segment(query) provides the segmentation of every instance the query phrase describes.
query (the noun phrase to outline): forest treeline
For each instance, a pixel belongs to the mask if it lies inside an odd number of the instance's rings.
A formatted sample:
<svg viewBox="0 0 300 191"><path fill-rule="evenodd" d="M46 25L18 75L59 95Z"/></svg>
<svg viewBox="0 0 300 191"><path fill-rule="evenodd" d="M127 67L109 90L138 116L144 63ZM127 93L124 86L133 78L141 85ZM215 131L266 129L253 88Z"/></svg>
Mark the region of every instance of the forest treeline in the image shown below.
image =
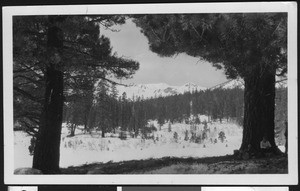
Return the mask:
<svg viewBox="0 0 300 191"><path fill-rule="evenodd" d="M149 124L149 120L158 120L159 127L168 122L173 123L177 122L179 123L194 124L207 123L200 120L199 115L204 115L208 116L210 121L214 121L218 120L221 124L225 120L234 122L242 126L243 118L244 90L238 87L231 89L223 89L221 88L190 92L171 96L146 99L137 96L129 99L124 91L120 97L115 85L110 86L106 83L102 82L96 86L95 91L88 94L84 94L76 99L69 95L70 99L66 103L64 109L63 121L67 124L70 129L70 136L74 136L77 126L83 126L87 133L95 129L102 132L102 137L105 137L105 133L110 132L116 133L116 129L129 132L134 137L141 133L145 136L150 132L158 128ZM276 110L275 123L277 132L280 132L284 127L284 121L286 120L287 106L287 88L281 88L276 89ZM192 121L191 116L194 116Z"/></svg>

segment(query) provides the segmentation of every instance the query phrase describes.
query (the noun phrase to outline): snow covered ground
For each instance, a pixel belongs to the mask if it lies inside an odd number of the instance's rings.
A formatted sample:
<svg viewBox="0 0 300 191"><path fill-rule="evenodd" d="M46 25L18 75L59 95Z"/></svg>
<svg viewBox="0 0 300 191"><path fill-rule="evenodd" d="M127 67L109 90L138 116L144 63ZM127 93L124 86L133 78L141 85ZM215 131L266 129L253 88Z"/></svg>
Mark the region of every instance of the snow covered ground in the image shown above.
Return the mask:
<svg viewBox="0 0 300 191"><path fill-rule="evenodd" d="M154 139L143 140L139 137L135 138L129 138L125 140L119 139L117 135L107 133L105 138L101 138L101 132L94 132L91 134L85 134L80 130L76 130L76 136L72 137L67 137L68 133L68 129L64 125L62 131L61 147L60 166L63 167L74 166L96 162L116 162L130 160L136 160L152 158L159 158L168 156L175 157L199 157L220 156L228 154L233 154L233 150L238 149L240 146L242 139L242 131L241 127L233 123L229 123L225 122L221 123L218 122L208 123L208 127L210 130L208 137L204 142L200 144L184 140L186 130L190 131L190 125L181 123L175 123L171 125L172 132L168 132L168 123L164 124L159 131L157 122L153 121L152 123L157 127L158 131L153 133ZM17 130L14 134L15 147L14 154L15 152L14 162L15 168L26 167L31 167L32 163L32 158L29 154L28 146L29 146L31 137L25 133ZM218 132L225 131L226 139L222 144L218 139ZM196 133L200 133L203 129L203 124L197 125ZM178 136L177 142L174 138L174 132L177 132ZM203 122L203 116L199 119ZM212 142L217 139L217 143ZM192 137L189 132L189 137Z"/></svg>

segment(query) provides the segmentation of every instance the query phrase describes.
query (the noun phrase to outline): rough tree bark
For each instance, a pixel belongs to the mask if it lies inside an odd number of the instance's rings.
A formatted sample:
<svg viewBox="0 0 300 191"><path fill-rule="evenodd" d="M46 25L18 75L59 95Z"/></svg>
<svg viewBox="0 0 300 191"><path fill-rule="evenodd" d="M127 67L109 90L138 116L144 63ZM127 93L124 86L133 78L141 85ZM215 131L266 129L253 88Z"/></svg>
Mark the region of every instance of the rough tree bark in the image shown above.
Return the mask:
<svg viewBox="0 0 300 191"><path fill-rule="evenodd" d="M35 149L34 153L33 162L33 168L41 170L44 173L55 173L59 172L59 164L61 129L62 122L63 100L63 76L61 71L56 70L52 68L47 69L46 81L47 85L46 87L45 100L43 112Z"/></svg>
<svg viewBox="0 0 300 191"><path fill-rule="evenodd" d="M41 170L45 174L53 174L59 172L60 144L62 119L63 111L63 73L58 69L60 64L61 57L61 50L63 42L62 37L62 33L61 29L54 25L57 20L55 20L55 16L50 16L48 20L49 20L49 24L47 36L47 42L48 54L49 62L46 67L45 81L46 81L45 97L43 109L40 124L39 131L37 137L33 160L33 168Z"/></svg>
<svg viewBox="0 0 300 191"><path fill-rule="evenodd" d="M240 150L247 150L249 143L256 151L260 151L260 142L265 135L273 147L273 148L277 148L275 143L274 134L274 122L275 100L275 73L274 69L268 68L263 68L257 67L256 71L250 75L244 78L245 83L244 100L244 108L243 137L242 144Z"/></svg>

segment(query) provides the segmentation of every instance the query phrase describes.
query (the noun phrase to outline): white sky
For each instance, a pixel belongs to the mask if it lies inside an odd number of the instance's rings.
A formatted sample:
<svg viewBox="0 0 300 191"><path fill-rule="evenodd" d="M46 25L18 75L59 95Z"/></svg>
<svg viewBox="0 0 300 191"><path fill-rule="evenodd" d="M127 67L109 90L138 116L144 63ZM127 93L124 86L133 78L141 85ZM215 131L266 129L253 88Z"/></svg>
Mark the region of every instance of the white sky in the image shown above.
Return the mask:
<svg viewBox="0 0 300 191"><path fill-rule="evenodd" d="M147 38L144 36L132 21L127 20L126 24L120 26L116 26L113 28L121 31L117 32L113 32L109 30L101 29L100 33L110 38L111 44L113 48L113 51L118 53L118 56L124 56L140 62L140 68L136 73L131 80L121 81L124 83L148 84L151 83L166 83L170 85L180 86L189 82L205 87L211 87L220 83L227 81L227 80L222 70L216 70L210 63L199 61L199 58L192 57L185 54L181 54L175 57L160 57L156 54L150 51Z"/></svg>

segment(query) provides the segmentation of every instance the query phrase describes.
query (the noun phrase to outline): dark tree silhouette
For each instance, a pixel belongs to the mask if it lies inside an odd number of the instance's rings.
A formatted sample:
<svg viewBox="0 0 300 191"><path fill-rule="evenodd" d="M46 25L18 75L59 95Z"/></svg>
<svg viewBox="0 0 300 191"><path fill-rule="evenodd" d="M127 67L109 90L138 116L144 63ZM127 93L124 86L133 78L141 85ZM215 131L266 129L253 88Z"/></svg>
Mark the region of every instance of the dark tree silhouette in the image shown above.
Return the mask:
<svg viewBox="0 0 300 191"><path fill-rule="evenodd" d="M79 79L91 77L95 79L101 79L115 83L106 77L108 75L118 78L129 77L138 69L139 64L133 60L120 58L113 54L110 46L109 39L102 36L99 37L100 31L99 24L109 27L115 24L122 24L126 21L124 16L115 16L111 15L99 16L54 16L16 16L13 21L14 31L13 37L14 41L14 71L18 80L14 81L14 92L18 92L18 96L14 97L16 107L21 105L29 99L33 102L37 103L34 108L35 118L32 117L32 112L26 117L24 112L17 112L20 119L27 123L27 131L36 137L36 142L34 152L33 167L41 170L45 173L55 173L59 172L59 150L61 129L63 112L63 106L65 99L64 93L72 91L77 86L73 86L71 82L75 82ZM27 92L36 87L37 82L39 84L40 90L37 95L31 95L35 92ZM25 82L29 84L25 87L20 86Z"/></svg>
<svg viewBox="0 0 300 191"><path fill-rule="evenodd" d="M180 14L158 15L135 15L135 22L142 30L149 40L150 49L162 56L171 56L182 53L201 58L210 62L219 69L223 68L227 76L231 78L241 77L245 82L244 105L243 139L241 149L245 151L250 143L255 149L259 149L259 143L264 135L266 135L272 146L276 147L274 137L275 75L282 75L286 72L287 64L287 13L246 13L232 14L228 14Z"/></svg>

